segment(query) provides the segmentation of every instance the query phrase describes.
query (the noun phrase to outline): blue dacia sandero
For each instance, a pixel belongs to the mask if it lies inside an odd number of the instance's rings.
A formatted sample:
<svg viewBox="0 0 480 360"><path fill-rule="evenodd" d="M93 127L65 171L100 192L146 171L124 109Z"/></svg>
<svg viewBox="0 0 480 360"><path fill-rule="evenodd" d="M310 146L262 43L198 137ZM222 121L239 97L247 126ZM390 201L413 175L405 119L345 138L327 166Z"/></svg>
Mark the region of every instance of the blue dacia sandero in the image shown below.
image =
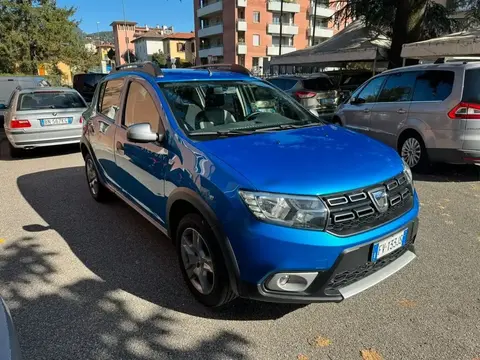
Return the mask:
<svg viewBox="0 0 480 360"><path fill-rule="evenodd" d="M244 68L237 65L213 65L184 69L161 69L149 62L120 66L99 83L89 108L83 115L83 134L81 145L90 193L96 201L105 201L112 192L134 208L172 240L177 250L181 271L188 287L196 299L207 306L219 306L239 297L275 302L304 303L329 301L338 302L371 287L401 269L415 258L414 247L417 232L419 204L410 169L393 149L365 136L322 121L300 106L298 102L266 81L254 77Z"/></svg>

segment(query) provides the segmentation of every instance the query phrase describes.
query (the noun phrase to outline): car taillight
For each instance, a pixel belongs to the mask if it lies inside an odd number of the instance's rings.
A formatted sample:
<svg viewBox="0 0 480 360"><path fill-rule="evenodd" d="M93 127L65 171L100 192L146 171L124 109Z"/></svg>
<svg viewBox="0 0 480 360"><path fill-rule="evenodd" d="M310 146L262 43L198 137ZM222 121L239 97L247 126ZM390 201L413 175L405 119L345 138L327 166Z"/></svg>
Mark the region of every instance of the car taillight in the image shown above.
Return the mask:
<svg viewBox="0 0 480 360"><path fill-rule="evenodd" d="M10 127L11 128L27 128L31 127L31 122L30 124L29 120L11 120Z"/></svg>
<svg viewBox="0 0 480 360"><path fill-rule="evenodd" d="M448 114L449 118L454 119L471 119L480 120L480 104L476 104L464 102L461 102L451 110Z"/></svg>
<svg viewBox="0 0 480 360"><path fill-rule="evenodd" d="M84 121L83 116L80 116L79 121L79 122L81 125Z"/></svg>
<svg viewBox="0 0 480 360"><path fill-rule="evenodd" d="M302 91L298 91L294 94L299 98L302 99L311 98L316 96L316 93L314 92Z"/></svg>

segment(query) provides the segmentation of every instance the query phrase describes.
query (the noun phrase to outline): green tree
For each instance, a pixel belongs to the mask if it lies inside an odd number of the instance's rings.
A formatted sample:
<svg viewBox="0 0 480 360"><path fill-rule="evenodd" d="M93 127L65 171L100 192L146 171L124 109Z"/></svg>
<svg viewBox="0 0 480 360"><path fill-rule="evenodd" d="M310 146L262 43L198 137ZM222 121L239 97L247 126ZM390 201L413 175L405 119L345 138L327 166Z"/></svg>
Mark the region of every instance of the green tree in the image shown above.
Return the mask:
<svg viewBox="0 0 480 360"><path fill-rule="evenodd" d="M158 52L153 54L152 57L152 61L157 63L159 67L165 68L167 65L167 57L160 49Z"/></svg>
<svg viewBox="0 0 480 360"><path fill-rule="evenodd" d="M136 56L132 50L128 49L127 49L122 56L126 63L132 63L137 62L137 60Z"/></svg>
<svg viewBox="0 0 480 360"><path fill-rule="evenodd" d="M93 55L86 50L81 34L78 30L78 22L71 20L75 13L75 7L65 8L57 7L55 0L18 0L14 1L0 0L0 59L0 72L20 72L36 74L39 64L46 63L54 66L59 62L64 62L74 67L86 67L92 60Z"/></svg>
<svg viewBox="0 0 480 360"><path fill-rule="evenodd" d="M340 7L333 16L336 23L344 23L348 19L364 19L367 28L381 34L389 36L392 41L389 57L389 68L401 66L402 60L400 55L403 44L429 39L474 26L478 26L480 17L480 0L449 0L446 7L431 0L335 0L334 3ZM467 14L465 21L460 21L450 16L459 8L465 9Z"/></svg>
<svg viewBox="0 0 480 360"><path fill-rule="evenodd" d="M113 60L111 61L115 60L115 56L116 54L114 49L112 47L107 53L107 57L111 60Z"/></svg>

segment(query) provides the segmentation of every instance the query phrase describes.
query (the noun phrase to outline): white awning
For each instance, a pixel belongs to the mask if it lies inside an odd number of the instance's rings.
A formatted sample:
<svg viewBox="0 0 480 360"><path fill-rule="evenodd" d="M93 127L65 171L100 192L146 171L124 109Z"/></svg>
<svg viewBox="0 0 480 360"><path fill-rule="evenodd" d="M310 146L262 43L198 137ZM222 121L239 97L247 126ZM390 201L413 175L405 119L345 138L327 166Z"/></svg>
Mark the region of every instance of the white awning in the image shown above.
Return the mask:
<svg viewBox="0 0 480 360"><path fill-rule="evenodd" d="M446 36L418 42L406 44L403 45L401 55L403 58L422 59L435 59L444 57L465 56L476 56L480 55L480 29L473 30L455 33Z"/></svg>
<svg viewBox="0 0 480 360"><path fill-rule="evenodd" d="M271 65L315 65L320 63L332 66L336 63L352 62L357 61L367 61L382 60L386 59L387 51L390 47L391 41L383 35L378 34L366 29L363 20L356 20L331 38L319 44L309 48L292 52L284 55L272 57Z"/></svg>

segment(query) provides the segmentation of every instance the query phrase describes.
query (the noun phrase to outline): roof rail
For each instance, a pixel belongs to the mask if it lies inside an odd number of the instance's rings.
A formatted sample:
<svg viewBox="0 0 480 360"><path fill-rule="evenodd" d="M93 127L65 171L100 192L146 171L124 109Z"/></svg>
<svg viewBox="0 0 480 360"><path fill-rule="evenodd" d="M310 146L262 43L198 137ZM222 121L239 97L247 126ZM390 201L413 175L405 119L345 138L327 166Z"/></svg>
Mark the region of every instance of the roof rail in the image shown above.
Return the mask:
<svg viewBox="0 0 480 360"><path fill-rule="evenodd" d="M149 61L139 62L125 64L117 66L110 72L113 73L123 71L136 71L146 73L152 76L156 77L163 76L163 73L160 67L156 63Z"/></svg>
<svg viewBox="0 0 480 360"><path fill-rule="evenodd" d="M243 66L236 64L225 64L221 63L223 64L211 64L205 65L193 66L192 69L205 69L209 71L211 74L211 70L220 70L229 71L242 74L249 76L252 76L252 74L248 69Z"/></svg>

